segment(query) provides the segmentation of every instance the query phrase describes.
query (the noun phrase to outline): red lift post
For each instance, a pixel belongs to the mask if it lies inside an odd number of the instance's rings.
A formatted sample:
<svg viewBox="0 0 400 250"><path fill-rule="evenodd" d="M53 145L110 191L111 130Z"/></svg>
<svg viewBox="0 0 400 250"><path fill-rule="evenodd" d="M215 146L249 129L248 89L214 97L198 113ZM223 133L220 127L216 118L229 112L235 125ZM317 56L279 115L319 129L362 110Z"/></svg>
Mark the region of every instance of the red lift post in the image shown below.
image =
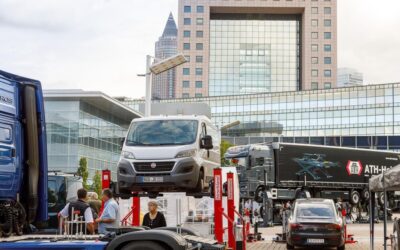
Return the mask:
<svg viewBox="0 0 400 250"><path fill-rule="evenodd" d="M140 197L138 196L136 196L132 198L132 212L133 210L132 217L132 221L131 225L134 226L140 226Z"/></svg>
<svg viewBox="0 0 400 250"><path fill-rule="evenodd" d="M235 227L234 223L235 219L235 215L234 190L234 176L232 172L228 172L230 173L227 173L227 199L228 221L228 245L231 249L236 250L236 246L235 231L234 233Z"/></svg>
<svg viewBox="0 0 400 250"><path fill-rule="evenodd" d="M215 168L214 171L214 224L214 230L215 238L219 243L223 243L223 236L224 232L222 220L223 217L222 212L223 214L222 201L222 172L221 168Z"/></svg>

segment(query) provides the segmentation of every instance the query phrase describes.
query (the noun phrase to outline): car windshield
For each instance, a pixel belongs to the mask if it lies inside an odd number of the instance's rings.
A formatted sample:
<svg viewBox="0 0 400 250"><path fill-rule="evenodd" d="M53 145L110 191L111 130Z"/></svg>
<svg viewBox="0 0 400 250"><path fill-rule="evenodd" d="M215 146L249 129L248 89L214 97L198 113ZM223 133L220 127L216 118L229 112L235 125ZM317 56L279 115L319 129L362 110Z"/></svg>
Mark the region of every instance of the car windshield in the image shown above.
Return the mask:
<svg viewBox="0 0 400 250"><path fill-rule="evenodd" d="M171 145L182 145L191 144L195 142L197 134L198 122L194 120L154 120L150 121L143 121L137 122L133 122L128 133L127 140L126 142L128 146L148 146Z"/></svg>
<svg viewBox="0 0 400 250"><path fill-rule="evenodd" d="M334 210L331 205L330 207L328 204L298 204L297 211L297 217L304 218L304 217L309 218L330 218L334 217Z"/></svg>

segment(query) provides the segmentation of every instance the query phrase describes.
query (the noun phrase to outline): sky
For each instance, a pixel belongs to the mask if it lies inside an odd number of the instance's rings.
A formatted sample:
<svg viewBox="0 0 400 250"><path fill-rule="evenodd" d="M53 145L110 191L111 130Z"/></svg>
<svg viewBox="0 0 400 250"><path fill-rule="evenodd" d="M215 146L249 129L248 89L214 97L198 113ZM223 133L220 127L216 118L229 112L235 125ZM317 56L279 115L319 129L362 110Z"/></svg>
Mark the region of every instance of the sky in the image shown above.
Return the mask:
<svg viewBox="0 0 400 250"><path fill-rule="evenodd" d="M174 15L176 22L178 0L73 0L0 0L0 69L16 74L40 80L44 89L77 89L101 91L112 96L125 96L139 99L145 95L145 78L136 76L145 72L146 54L154 55L154 43L162 33L170 11ZM377 83L400 82L400 14L400 0L338 0L338 67L351 67L363 72L365 83Z"/></svg>

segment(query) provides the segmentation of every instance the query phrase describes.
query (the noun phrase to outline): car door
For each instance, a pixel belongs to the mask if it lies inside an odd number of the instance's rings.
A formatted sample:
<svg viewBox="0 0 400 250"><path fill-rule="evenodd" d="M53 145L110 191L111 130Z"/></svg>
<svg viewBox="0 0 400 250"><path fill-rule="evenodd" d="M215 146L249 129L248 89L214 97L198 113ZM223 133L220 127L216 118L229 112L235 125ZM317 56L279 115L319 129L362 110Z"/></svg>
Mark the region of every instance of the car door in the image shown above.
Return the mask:
<svg viewBox="0 0 400 250"><path fill-rule="evenodd" d="M15 130L14 122L10 119L6 119L5 117L0 117L0 196L5 197L14 197L17 190L17 182L16 178L19 177L19 172L17 168L16 159L15 138L14 134Z"/></svg>

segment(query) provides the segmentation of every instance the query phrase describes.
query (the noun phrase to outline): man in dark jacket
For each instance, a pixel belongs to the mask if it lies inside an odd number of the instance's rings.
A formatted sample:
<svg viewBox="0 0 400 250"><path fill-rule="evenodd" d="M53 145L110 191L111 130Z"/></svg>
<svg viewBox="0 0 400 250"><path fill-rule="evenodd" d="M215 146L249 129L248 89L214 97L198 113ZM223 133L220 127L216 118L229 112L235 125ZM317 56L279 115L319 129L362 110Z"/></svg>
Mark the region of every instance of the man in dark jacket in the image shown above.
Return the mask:
<svg viewBox="0 0 400 250"><path fill-rule="evenodd" d="M59 214L61 216L68 219L70 221L77 219L85 222L87 226L87 231L90 233L94 233L94 224L92 211L88 203L86 202L87 198L87 191L83 188L82 188L77 191L77 194L78 200L73 202L68 203L62 210ZM76 226L72 228L75 230Z"/></svg>

